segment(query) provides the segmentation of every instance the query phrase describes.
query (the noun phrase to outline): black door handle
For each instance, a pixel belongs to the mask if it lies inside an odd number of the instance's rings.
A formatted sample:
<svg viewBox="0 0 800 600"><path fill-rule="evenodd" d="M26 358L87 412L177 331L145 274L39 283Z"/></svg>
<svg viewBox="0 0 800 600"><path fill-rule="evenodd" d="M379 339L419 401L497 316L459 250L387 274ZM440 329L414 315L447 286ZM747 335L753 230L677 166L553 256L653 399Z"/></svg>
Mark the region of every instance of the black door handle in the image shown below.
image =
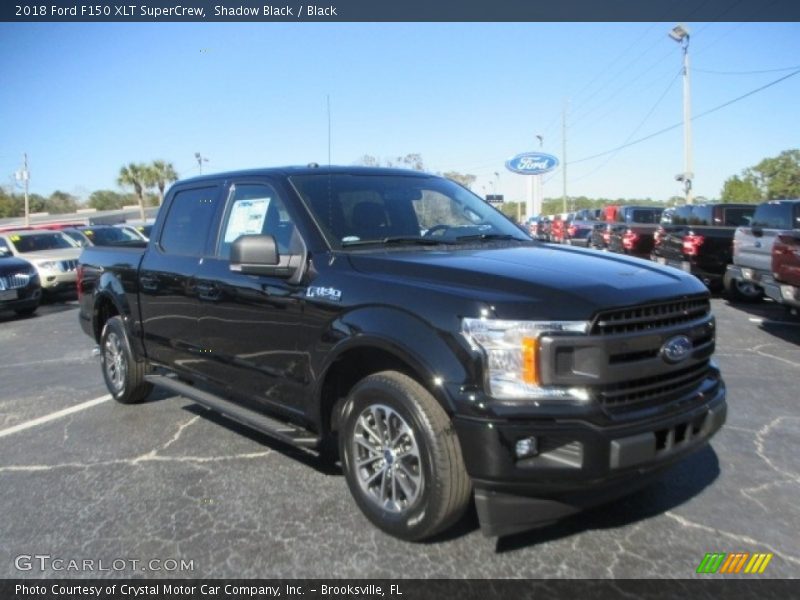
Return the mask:
<svg viewBox="0 0 800 600"><path fill-rule="evenodd" d="M149 291L156 291L158 288L158 280L155 278L144 276L140 276L140 284L143 289Z"/></svg>
<svg viewBox="0 0 800 600"><path fill-rule="evenodd" d="M216 283L200 282L195 285L198 295L198 299L214 301L219 299L221 295L221 289Z"/></svg>

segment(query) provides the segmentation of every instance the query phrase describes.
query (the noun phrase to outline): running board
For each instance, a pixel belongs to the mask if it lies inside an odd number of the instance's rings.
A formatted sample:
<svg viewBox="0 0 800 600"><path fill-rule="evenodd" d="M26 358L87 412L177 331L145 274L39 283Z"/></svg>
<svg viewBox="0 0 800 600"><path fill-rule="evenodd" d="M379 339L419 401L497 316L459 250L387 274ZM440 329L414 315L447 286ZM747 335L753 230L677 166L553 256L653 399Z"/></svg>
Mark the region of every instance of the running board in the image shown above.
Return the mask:
<svg viewBox="0 0 800 600"><path fill-rule="evenodd" d="M298 447L309 449L316 449L320 443L320 438L315 434L291 423L283 422L187 384L174 378L161 375L146 375L145 380L154 385L165 388L192 400L206 408L213 410L235 421L279 440Z"/></svg>

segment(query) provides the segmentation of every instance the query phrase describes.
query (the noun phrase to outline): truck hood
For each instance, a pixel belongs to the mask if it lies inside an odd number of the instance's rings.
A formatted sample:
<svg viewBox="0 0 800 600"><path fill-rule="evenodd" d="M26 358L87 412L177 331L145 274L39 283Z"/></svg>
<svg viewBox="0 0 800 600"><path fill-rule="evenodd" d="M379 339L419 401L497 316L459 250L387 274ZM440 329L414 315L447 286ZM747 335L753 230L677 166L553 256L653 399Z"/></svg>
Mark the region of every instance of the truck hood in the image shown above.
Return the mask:
<svg viewBox="0 0 800 600"><path fill-rule="evenodd" d="M567 247L538 245L536 246L481 248L446 251L434 249L422 251L389 251L378 254L350 254L350 260L354 269L386 283L401 282L433 292L464 296L490 304L496 308L496 314L503 318L530 318L531 304L546 304L546 318L585 319L599 308L627 306L681 296L707 293L705 286L694 277L678 270L635 258Z"/></svg>
<svg viewBox="0 0 800 600"><path fill-rule="evenodd" d="M18 255L19 257L34 263L45 261L73 260L78 259L82 250L81 248L66 248L64 249L57 249L28 252Z"/></svg>

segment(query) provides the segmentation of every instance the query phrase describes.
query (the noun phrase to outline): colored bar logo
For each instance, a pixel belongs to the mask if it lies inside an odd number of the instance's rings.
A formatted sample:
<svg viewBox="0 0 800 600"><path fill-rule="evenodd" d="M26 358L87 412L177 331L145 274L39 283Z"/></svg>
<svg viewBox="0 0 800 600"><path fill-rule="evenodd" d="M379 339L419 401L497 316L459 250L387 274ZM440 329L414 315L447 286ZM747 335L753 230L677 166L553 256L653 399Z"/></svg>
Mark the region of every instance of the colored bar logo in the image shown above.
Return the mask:
<svg viewBox="0 0 800 600"><path fill-rule="evenodd" d="M737 553L707 553L695 571L699 574L762 574L773 557L773 553L756 553L752 554L745 552Z"/></svg>

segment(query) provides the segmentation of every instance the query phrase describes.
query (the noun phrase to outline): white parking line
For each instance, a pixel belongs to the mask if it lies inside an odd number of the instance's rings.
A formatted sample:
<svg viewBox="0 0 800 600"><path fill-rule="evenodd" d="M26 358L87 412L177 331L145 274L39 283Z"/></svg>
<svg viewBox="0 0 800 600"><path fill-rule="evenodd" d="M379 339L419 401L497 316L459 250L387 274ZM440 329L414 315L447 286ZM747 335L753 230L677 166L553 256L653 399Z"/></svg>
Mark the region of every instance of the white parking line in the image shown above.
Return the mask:
<svg viewBox="0 0 800 600"><path fill-rule="evenodd" d="M2 430L0 430L0 438L34 427L95 406L111 399L111 395L105 395L61 410Z"/></svg>

